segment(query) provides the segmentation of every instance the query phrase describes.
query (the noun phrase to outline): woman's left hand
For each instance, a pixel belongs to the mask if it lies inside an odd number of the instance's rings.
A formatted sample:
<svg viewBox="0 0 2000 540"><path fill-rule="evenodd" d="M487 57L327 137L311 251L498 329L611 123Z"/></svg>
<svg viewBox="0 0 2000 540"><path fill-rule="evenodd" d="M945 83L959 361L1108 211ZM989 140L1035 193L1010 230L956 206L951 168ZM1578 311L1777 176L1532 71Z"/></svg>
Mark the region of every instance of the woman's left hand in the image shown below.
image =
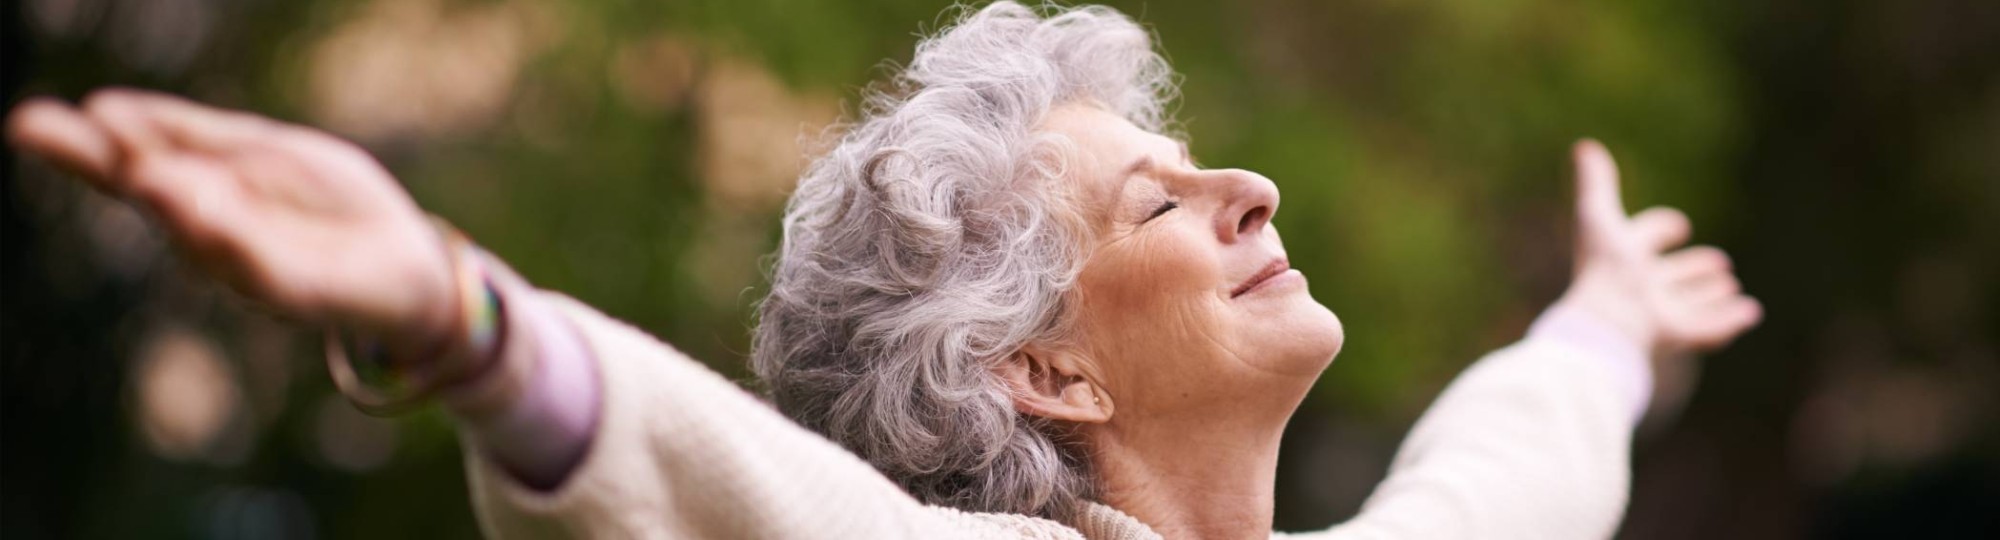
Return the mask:
<svg viewBox="0 0 2000 540"><path fill-rule="evenodd" d="M128 198L152 210L152 221L172 236L197 265L242 293L295 317L377 335L393 350L431 352L459 326L458 296L445 244L398 181L363 149L326 133L245 113L217 109L166 94L126 89L94 91L80 109L48 98L25 99L11 114L7 127L9 141L26 153L43 156L108 195Z"/></svg>
<svg viewBox="0 0 2000 540"><path fill-rule="evenodd" d="M1719 349L1758 323L1762 317L1761 304L1743 293L1726 254L1713 246L1697 246L1674 250L1688 240L1691 228L1688 218L1678 210L1658 206L1628 217L1621 202L1617 167L1606 149L1594 140L1582 140L1573 147L1573 155L1577 185L1578 225L1575 269L1571 286L1557 304L1583 309L1627 333L1657 357Z"/></svg>

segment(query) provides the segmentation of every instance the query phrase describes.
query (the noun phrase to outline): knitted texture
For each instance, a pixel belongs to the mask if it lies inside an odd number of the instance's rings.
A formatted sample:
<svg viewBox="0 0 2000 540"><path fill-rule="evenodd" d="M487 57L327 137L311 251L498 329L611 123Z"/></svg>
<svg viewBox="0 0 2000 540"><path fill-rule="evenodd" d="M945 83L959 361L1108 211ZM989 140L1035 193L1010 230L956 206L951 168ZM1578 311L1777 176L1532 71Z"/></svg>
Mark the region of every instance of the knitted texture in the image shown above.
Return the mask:
<svg viewBox="0 0 2000 540"><path fill-rule="evenodd" d="M644 333L558 294L540 298L577 329L601 376L602 399L599 424L583 462L553 491L527 489L477 451L467 452L468 478L483 531L491 538L1023 538L1129 540L1161 538L1145 524L1110 507L1092 504L1070 525L1022 515L972 513L921 504L854 455L791 422L729 380ZM1400 450L1389 475L1353 520L1327 531L1273 536L1317 540L1395 538L1605 538L1615 532L1626 498L1632 414L1605 361L1586 347L1538 336L1487 356L1459 377L1420 420Z"/></svg>

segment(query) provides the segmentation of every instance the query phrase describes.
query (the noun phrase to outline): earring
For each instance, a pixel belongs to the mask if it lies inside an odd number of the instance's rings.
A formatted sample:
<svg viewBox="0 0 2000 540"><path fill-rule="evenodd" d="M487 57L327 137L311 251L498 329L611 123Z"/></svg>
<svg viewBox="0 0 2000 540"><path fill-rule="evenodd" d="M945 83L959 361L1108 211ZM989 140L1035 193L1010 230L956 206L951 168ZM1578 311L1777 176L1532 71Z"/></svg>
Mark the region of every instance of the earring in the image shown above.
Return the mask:
<svg viewBox="0 0 2000 540"><path fill-rule="evenodd" d="M1095 396L1094 394L1093 399L1093 404L1101 404L1101 397L1099 396Z"/></svg>

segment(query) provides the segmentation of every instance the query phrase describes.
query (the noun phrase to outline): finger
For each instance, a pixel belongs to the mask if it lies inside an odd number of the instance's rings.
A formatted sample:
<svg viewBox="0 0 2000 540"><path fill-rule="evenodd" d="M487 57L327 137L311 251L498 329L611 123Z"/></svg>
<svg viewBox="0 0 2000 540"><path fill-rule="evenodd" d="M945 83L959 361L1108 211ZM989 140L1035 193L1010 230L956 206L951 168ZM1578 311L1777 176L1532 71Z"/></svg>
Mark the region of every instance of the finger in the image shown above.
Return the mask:
<svg viewBox="0 0 2000 540"><path fill-rule="evenodd" d="M213 107L170 94L146 92L135 92L130 95L160 134L175 144L186 149L214 153L223 153L270 137L284 125L257 115Z"/></svg>
<svg viewBox="0 0 2000 540"><path fill-rule="evenodd" d="M1653 207L1639 213L1632 218L1632 231L1654 252L1659 252L1683 245L1691 236L1691 223L1684 213L1676 209L1668 207Z"/></svg>
<svg viewBox="0 0 2000 540"><path fill-rule="evenodd" d="M146 154L128 166L126 174L131 180L132 192L140 201L153 210L168 229L200 254L210 254L220 248L228 248L251 229L245 227L250 221L237 183L226 168L212 161L185 154L161 152Z"/></svg>
<svg viewBox="0 0 2000 540"><path fill-rule="evenodd" d="M1722 272L1710 272L1685 278L1674 284L1673 289L1675 295L1684 301L1696 305L1707 306L1723 300L1731 299L1741 292L1741 285L1732 275Z"/></svg>
<svg viewBox="0 0 2000 540"><path fill-rule="evenodd" d="M1763 308L1756 299L1746 296L1738 296L1728 302L1702 311L1697 319L1693 323L1694 332L1699 336L1698 340L1703 342L1704 348L1716 348L1727 344L1762 321Z"/></svg>
<svg viewBox="0 0 2000 540"><path fill-rule="evenodd" d="M1698 277L1707 274L1728 274L1731 270L1731 262L1727 254L1720 249L1712 246L1703 245L1690 247L1670 253L1660 260L1661 270L1669 280L1677 282Z"/></svg>
<svg viewBox="0 0 2000 540"><path fill-rule="evenodd" d="M82 102L82 111L101 129L109 135L115 149L116 156L113 174L122 174L145 154L163 152L170 149L170 143L153 125L138 98L140 91L123 88L107 88L91 92Z"/></svg>
<svg viewBox="0 0 2000 540"><path fill-rule="evenodd" d="M80 176L106 191L119 191L108 183L117 155L108 135L78 110L56 100L47 98L31 98L16 106L7 122L7 137L11 144L29 153L41 156L63 170Z"/></svg>
<svg viewBox="0 0 2000 540"><path fill-rule="evenodd" d="M1762 322L1764 315L1764 310L1759 300L1746 295L1733 307L1733 312L1742 332L1756 326Z"/></svg>
<svg viewBox="0 0 2000 540"><path fill-rule="evenodd" d="M1587 233L1605 235L1613 234L1626 218L1621 199L1618 171L1611 156L1601 143L1592 139L1585 139L1576 143L1572 150L1573 166L1577 184L1577 205L1580 222Z"/></svg>

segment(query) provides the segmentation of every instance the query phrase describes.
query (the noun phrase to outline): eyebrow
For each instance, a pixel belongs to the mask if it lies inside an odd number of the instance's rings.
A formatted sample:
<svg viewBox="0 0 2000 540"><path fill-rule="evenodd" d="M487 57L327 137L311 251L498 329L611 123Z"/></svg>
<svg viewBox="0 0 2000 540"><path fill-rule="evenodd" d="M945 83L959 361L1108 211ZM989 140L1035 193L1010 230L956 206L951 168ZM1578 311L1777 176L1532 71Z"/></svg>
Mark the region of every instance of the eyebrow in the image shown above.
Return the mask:
<svg viewBox="0 0 2000 540"><path fill-rule="evenodd" d="M1118 187L1113 194L1112 204L1117 204L1123 201L1126 187L1134 176L1140 172L1151 168L1154 163L1151 155L1142 155L1124 168L1119 175L1120 179Z"/></svg>
<svg viewBox="0 0 2000 540"><path fill-rule="evenodd" d="M1112 202L1115 204L1123 201L1126 187L1137 173L1151 168L1155 164L1151 155L1142 155L1123 168L1119 174L1120 179L1118 188L1114 191ZM1192 162L1189 146L1185 141L1175 141L1180 151L1182 159L1188 162Z"/></svg>

